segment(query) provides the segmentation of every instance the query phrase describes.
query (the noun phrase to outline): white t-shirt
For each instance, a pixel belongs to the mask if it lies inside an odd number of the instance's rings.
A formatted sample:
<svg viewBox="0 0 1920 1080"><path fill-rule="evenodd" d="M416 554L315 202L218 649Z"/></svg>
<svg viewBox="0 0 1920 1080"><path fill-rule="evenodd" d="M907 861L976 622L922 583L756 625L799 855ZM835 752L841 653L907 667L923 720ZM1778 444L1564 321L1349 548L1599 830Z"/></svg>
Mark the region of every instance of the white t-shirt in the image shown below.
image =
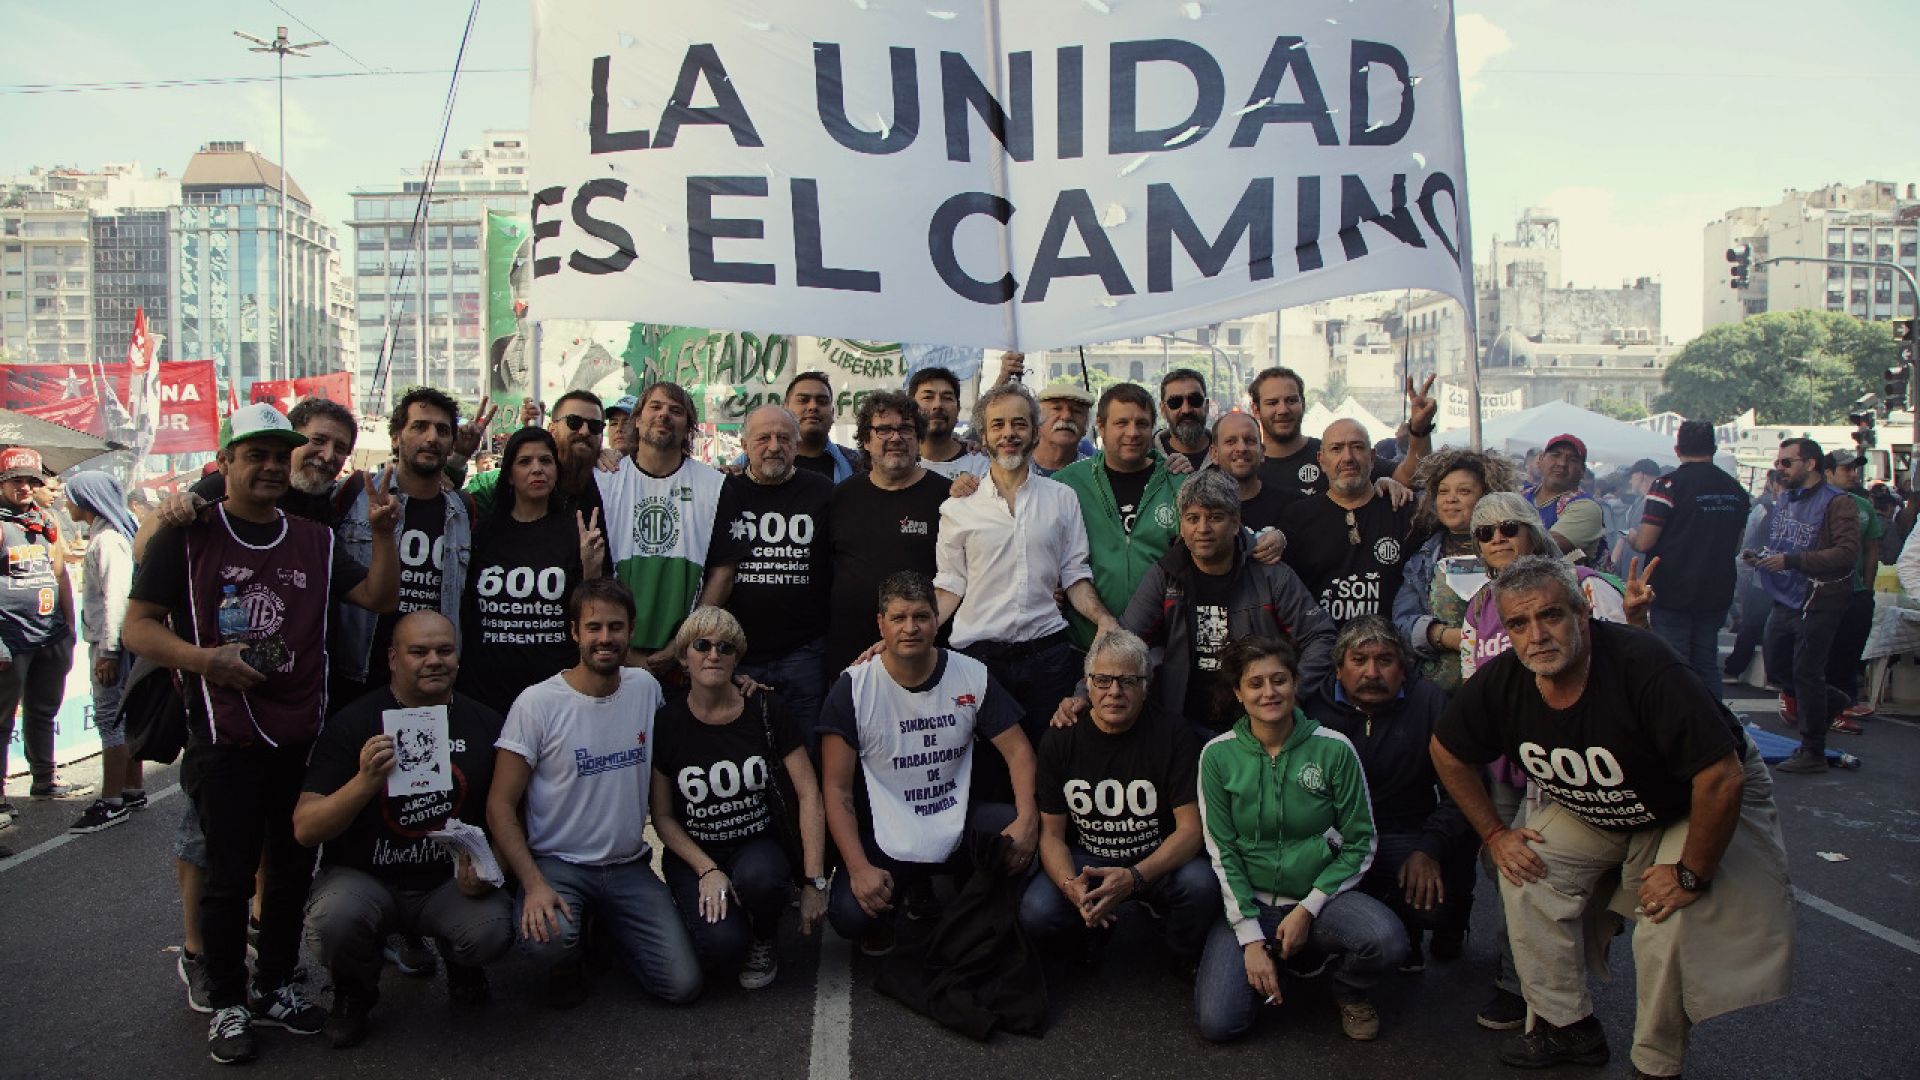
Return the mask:
<svg viewBox="0 0 1920 1080"><path fill-rule="evenodd" d="M1019 723L1020 714L1011 697L991 679L984 664L963 654L942 649L931 679L917 687L901 687L878 659L852 667L840 676L824 703L818 730L839 735L859 752L870 806L875 841L887 856L901 862L931 864L943 863L960 843L967 815L975 733L990 740Z"/></svg>
<svg viewBox="0 0 1920 1080"><path fill-rule="evenodd" d="M525 758L534 769L525 797L528 846L535 856L551 856L577 865L601 866L625 863L650 856L644 836L652 768L651 737L662 694L657 680L643 668L622 668L620 689L607 698L590 697L572 689L561 672L527 689L514 701L495 746Z"/></svg>
<svg viewBox="0 0 1920 1080"><path fill-rule="evenodd" d="M937 461L921 458L919 464L924 468L951 480L962 474L970 474L984 479L989 470L990 462L987 456L978 452L967 452L950 461Z"/></svg>

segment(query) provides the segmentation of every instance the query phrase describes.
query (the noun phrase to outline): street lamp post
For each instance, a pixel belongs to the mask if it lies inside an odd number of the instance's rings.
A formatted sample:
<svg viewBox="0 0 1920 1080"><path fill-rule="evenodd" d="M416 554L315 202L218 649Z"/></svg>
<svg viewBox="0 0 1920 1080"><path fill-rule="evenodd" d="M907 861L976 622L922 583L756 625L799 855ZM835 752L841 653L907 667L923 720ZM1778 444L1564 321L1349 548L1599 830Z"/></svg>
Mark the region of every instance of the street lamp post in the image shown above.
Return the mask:
<svg viewBox="0 0 1920 1080"><path fill-rule="evenodd" d="M254 44L250 52L276 54L276 72L279 174L276 197L278 213L277 221L276 294L278 313L277 325L281 378L292 378L288 316L287 275L288 257L287 198L288 172L286 154L284 112L284 61L288 56L305 57L308 49L330 44L322 40L293 45L289 43L288 27L278 25L274 40L268 41L240 31L234 31L235 36Z"/></svg>

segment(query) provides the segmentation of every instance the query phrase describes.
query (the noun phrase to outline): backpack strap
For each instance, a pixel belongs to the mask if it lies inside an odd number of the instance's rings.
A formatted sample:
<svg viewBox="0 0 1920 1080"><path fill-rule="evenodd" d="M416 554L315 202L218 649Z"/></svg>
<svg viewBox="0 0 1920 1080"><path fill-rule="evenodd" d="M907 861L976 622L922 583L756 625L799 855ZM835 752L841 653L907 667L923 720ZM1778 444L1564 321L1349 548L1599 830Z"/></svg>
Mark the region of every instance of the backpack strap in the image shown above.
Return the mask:
<svg viewBox="0 0 1920 1080"><path fill-rule="evenodd" d="M357 498L365 489L366 472L362 470L355 470L342 482L335 487L332 503L332 514L334 524L344 520L346 514Z"/></svg>

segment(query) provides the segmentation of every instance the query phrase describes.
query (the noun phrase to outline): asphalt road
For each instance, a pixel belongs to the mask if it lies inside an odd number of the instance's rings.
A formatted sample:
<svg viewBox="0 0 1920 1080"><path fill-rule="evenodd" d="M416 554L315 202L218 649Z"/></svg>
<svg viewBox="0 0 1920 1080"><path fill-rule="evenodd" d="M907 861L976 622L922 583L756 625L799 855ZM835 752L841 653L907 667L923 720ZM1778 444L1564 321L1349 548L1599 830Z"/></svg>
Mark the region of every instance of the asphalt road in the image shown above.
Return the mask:
<svg viewBox="0 0 1920 1080"><path fill-rule="evenodd" d="M1471 1019L1488 992L1493 964L1485 883L1465 958L1388 981L1376 995L1384 1027L1378 1042L1357 1045L1341 1036L1332 1002L1309 987L1269 1016L1239 1045L1215 1048L1198 1039L1191 1021L1191 987L1158 965L1138 924L1124 926L1104 966L1092 974L1064 965L1048 970L1055 1020L1043 1039L999 1035L983 1045L952 1034L872 991L873 964L834 940L823 946L788 933L777 983L752 995L718 979L695 1006L674 1009L652 1003L622 974L602 975L587 1005L562 1013L539 1005L539 973L512 961L494 971L494 1004L464 1013L449 1006L442 982L386 975L369 1042L348 1052L273 1029L262 1029L257 1075L418 1078L479 1076L842 1077L1152 1077L1196 1073L1218 1078L1288 1076L1483 1078L1509 1074L1493 1057L1501 1035L1480 1030ZM1695 1031L1689 1078L1920 1076L1907 1042L1920 1024L1920 798L1920 724L1890 714L1870 721L1867 735L1834 739L1866 760L1861 771L1777 778L1776 795L1789 845L1798 904L1794 994L1785 1001L1710 1021ZM105 834L67 838L62 832L82 807L14 799L23 816L0 840L20 853L0 863L0 1077L200 1076L219 1070L204 1055L205 1018L188 1011L173 969L181 933L169 838L185 802L175 793ZM1598 1011L1611 1036L1615 1060L1603 1069L1569 1066L1547 1076L1624 1077L1633 1005L1631 951L1623 940L1613 946L1618 978L1597 992ZM150 791L172 790L174 769L154 773Z"/></svg>

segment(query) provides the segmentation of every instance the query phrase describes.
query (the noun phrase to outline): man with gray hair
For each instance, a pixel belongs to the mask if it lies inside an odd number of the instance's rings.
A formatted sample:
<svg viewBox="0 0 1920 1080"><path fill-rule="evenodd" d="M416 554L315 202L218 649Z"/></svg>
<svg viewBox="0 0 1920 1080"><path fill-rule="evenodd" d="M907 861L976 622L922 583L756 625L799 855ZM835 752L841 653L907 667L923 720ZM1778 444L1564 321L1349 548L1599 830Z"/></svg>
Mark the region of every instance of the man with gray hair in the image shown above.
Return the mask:
<svg viewBox="0 0 1920 1080"><path fill-rule="evenodd" d="M1253 557L1251 537L1242 528L1237 484L1217 468L1194 472L1177 495L1180 538L1146 573L1122 616L1121 625L1161 651L1158 674L1151 691L1156 708L1169 717L1181 717L1206 739L1230 727L1235 713L1220 709L1229 688L1219 685L1221 657L1231 641L1260 634L1286 637L1300 656L1299 680L1303 696L1327 675L1335 629L1293 572L1283 564L1266 565ZM1084 688L1061 703L1053 722L1058 726L1072 725L1090 704Z"/></svg>
<svg viewBox="0 0 1920 1080"><path fill-rule="evenodd" d="M1164 917L1164 941L1176 964L1189 970L1197 963L1210 926L1220 918L1220 890L1204 850L1197 791L1198 749L1185 724L1149 706L1150 658L1145 642L1127 630L1108 630L1094 641L1083 665L1092 698L1090 722L1048 730L1040 744L1035 799L1041 815L1040 859L1044 872L1029 883L1019 910L1020 925L1039 943L1080 939L1088 962L1098 959L1124 906L1138 899Z"/></svg>
<svg viewBox="0 0 1920 1080"><path fill-rule="evenodd" d="M830 511L835 483L821 472L797 466L802 431L794 416L779 405L764 405L748 414L743 430L746 470L724 478L718 502L704 585L697 603L727 608L741 624L753 652L740 663L738 671L779 690L790 713L804 730L812 731L826 690L822 663L830 613L832 553Z"/></svg>
<svg viewBox="0 0 1920 1080"><path fill-rule="evenodd" d="M1337 626L1359 615L1388 613L1401 584L1402 565L1408 553L1414 508L1410 503L1396 508L1389 499L1378 494L1373 483L1373 446L1366 428L1355 420L1341 419L1327 426L1319 450L1320 467L1330 483L1325 493L1300 499L1282 511L1279 526L1287 540L1284 558Z"/></svg>
<svg viewBox="0 0 1920 1080"><path fill-rule="evenodd" d="M1073 609L1103 631L1117 624L1096 593L1089 562L1087 535L1078 499L1070 488L1054 480L1033 475L1028 465L1038 432L1038 404L1024 386L1012 382L983 391L975 406L973 427L992 459L988 477L973 493L943 503L936 550L938 621L952 620L951 645L980 661L1019 704L1029 740L1037 744L1053 709L1072 687L1074 663L1067 623L1054 597L1062 589ZM1006 797L1003 775L982 776L988 796Z"/></svg>
<svg viewBox="0 0 1920 1080"><path fill-rule="evenodd" d="M1417 971L1424 968L1423 935L1430 930L1435 959L1455 960L1461 953L1471 907L1478 843L1455 804L1440 790L1427 745L1447 701L1443 690L1411 670L1406 642L1385 615L1365 615L1346 623L1333 645L1334 676L1302 703L1309 716L1325 727L1345 735L1354 746L1364 769L1376 830L1376 856L1358 888L1390 907L1406 929L1409 947L1402 970Z"/></svg>
<svg viewBox="0 0 1920 1080"><path fill-rule="evenodd" d="M1569 564L1552 555L1517 559L1494 583L1494 596L1514 648L1486 665L1455 694L1430 743L1435 769L1502 874L1502 896L1516 964L1533 1024L1503 1046L1499 1056L1510 1065L1535 1069L1570 1061L1603 1065L1610 1051L1587 989L1586 941L1606 941L1622 916L1638 922L1632 940L1638 997L1632 1055L1635 1076L1679 1076L1692 1026L1717 1015L1785 997L1791 979L1793 902L1769 774L1735 718L1718 703L1686 663L1648 631L1594 621ZM1478 767L1503 756L1519 763L1546 798L1517 825L1504 822L1494 809Z"/></svg>

